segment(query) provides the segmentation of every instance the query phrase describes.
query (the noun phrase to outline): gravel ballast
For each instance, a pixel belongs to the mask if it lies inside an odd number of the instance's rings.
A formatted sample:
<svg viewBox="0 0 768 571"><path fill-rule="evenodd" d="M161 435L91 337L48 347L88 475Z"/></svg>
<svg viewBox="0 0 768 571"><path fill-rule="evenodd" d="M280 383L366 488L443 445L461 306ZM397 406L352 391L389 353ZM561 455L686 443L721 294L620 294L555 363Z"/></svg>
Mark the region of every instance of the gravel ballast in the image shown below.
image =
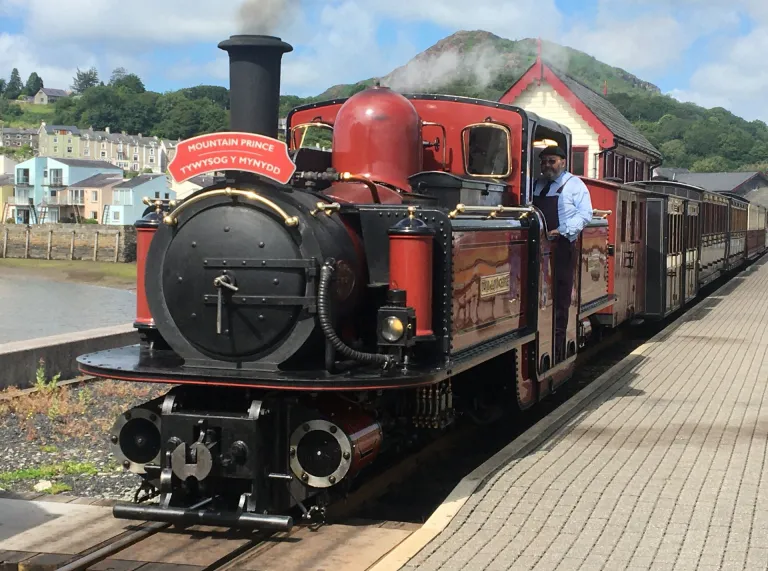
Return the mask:
<svg viewBox="0 0 768 571"><path fill-rule="evenodd" d="M125 470L116 460L110 450L109 431L118 416L129 408L168 392L172 385L95 380L77 385L61 386L42 384L37 392L25 394L12 388L0 393L0 431L3 435L0 445L0 489L12 493L33 492L115 500L132 500L140 482L140 477Z"/></svg>

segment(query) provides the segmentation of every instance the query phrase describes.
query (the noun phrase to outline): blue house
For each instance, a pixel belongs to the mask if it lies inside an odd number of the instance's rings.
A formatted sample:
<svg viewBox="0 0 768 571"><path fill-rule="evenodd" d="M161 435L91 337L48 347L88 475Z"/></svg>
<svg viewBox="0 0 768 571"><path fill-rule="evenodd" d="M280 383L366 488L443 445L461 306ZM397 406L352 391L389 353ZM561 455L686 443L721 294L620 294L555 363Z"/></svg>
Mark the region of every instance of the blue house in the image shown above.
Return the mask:
<svg viewBox="0 0 768 571"><path fill-rule="evenodd" d="M36 157L18 164L15 172L14 195L11 199L11 215L19 223L26 224L55 223L77 211L84 205L82 194L68 192L68 186L98 174L111 174L122 177L124 173L122 169L104 161L42 157Z"/></svg>
<svg viewBox="0 0 768 571"><path fill-rule="evenodd" d="M130 225L135 223L142 215L147 206L141 201L145 197L152 199L176 199L176 192L171 190L167 176L160 174L143 174L119 183L111 187L112 199L105 204L101 223L112 225Z"/></svg>

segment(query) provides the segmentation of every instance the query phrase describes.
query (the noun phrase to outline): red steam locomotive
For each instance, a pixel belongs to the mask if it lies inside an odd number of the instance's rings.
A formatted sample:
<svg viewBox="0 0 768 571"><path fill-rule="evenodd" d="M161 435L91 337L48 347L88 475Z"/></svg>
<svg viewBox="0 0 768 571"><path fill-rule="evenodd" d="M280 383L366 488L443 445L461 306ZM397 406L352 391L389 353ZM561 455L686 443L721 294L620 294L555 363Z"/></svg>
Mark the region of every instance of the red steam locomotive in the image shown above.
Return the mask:
<svg viewBox="0 0 768 571"><path fill-rule="evenodd" d="M463 413L482 423L495 405L528 409L571 376L578 351L602 328L614 328L633 318L663 318L693 300L702 286L765 252L765 211L739 198L667 181L649 181L624 185L586 179L596 213L579 240L565 354L555 359L553 255L541 212L530 204L539 152L553 142L570 153L571 135L565 126L502 103L439 95L403 95L378 85L346 99L301 106L289 113L285 144L277 139L281 58L292 46L270 36L234 36L218 46L230 53L231 132L207 135L180 143L170 171L180 180L205 171L225 171L223 179L176 204L152 204L138 226L137 326L141 344L79 356L82 372L106 378L174 384L167 394L123 413L110 434L115 455L143 480L134 504L115 506L114 515L123 518L280 529L291 528L297 509L309 520L381 454L437 435ZM327 129L333 138L331 151L299 145L309 127ZM159 494L159 504L140 505Z"/></svg>

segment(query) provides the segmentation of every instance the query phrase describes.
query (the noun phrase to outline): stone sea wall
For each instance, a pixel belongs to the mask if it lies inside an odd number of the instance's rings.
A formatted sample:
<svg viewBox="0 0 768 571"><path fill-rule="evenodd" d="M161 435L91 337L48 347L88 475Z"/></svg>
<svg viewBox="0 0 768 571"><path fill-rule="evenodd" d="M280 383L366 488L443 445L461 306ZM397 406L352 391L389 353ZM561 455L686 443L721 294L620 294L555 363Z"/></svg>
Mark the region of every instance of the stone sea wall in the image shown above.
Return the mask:
<svg viewBox="0 0 768 571"><path fill-rule="evenodd" d="M4 224L0 226L0 237L2 241L0 257L9 258L68 260L84 260L114 262L133 262L136 258L136 230L133 225L125 226L86 224L42 224L38 225Z"/></svg>

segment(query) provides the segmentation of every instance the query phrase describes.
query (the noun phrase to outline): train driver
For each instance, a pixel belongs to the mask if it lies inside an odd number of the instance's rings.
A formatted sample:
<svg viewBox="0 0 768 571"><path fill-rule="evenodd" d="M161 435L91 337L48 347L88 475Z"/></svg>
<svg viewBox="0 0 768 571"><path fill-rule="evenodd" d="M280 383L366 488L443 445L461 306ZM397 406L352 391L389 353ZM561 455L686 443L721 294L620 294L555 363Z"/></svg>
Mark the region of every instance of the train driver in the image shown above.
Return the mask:
<svg viewBox="0 0 768 571"><path fill-rule="evenodd" d="M557 362L563 361L565 354L565 340L574 279L574 256L576 252L576 240L584 228L592 220L593 210L589 192L583 181L566 170L566 154L559 146L549 146L540 153L541 169L542 176L535 182L533 196L533 205L540 209L545 220L548 239L552 241L555 259L554 269L555 295L555 356Z"/></svg>

